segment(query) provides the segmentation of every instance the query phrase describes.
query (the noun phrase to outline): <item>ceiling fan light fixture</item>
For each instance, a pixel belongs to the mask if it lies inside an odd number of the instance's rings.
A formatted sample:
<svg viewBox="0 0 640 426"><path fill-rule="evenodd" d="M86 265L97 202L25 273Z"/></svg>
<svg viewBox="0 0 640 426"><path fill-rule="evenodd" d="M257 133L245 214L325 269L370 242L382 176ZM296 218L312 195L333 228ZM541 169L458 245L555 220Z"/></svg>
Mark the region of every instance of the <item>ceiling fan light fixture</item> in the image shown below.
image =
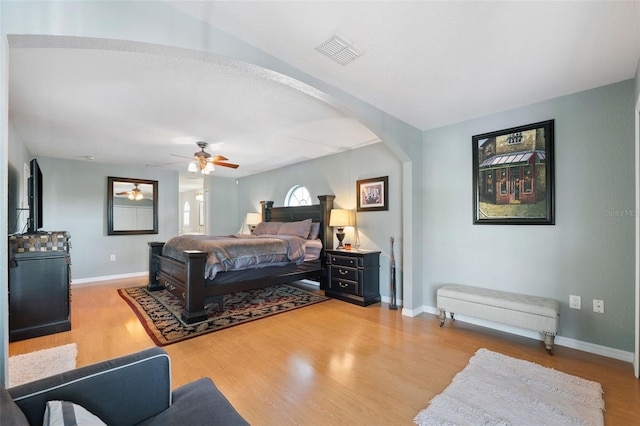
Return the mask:
<svg viewBox="0 0 640 426"><path fill-rule="evenodd" d="M130 191L128 195L128 199L134 201L139 201L144 199L143 191L138 188L138 184L135 184L135 187Z"/></svg>
<svg viewBox="0 0 640 426"><path fill-rule="evenodd" d="M214 164L211 162L207 162L207 163L203 170L202 171L203 174L209 174L215 170Z"/></svg>
<svg viewBox="0 0 640 426"><path fill-rule="evenodd" d="M224 167L227 167L235 169L239 167L237 164L227 163L227 158L221 155L218 155L214 157L209 153L203 150L209 145L205 142L201 141L197 143L201 150L193 154L193 157L188 166L188 171L192 173L197 173L198 171L207 176L216 170L214 164Z"/></svg>

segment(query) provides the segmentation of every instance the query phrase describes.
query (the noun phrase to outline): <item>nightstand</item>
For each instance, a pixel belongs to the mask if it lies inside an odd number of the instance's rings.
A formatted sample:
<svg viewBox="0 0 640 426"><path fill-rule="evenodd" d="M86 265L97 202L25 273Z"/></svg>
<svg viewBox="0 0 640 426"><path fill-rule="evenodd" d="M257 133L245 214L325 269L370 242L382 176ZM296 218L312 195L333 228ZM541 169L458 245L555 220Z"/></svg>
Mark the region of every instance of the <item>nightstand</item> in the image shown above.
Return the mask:
<svg viewBox="0 0 640 426"><path fill-rule="evenodd" d="M328 296L363 306L367 306L380 301L379 284L379 251L357 250L326 250L328 283L324 293Z"/></svg>

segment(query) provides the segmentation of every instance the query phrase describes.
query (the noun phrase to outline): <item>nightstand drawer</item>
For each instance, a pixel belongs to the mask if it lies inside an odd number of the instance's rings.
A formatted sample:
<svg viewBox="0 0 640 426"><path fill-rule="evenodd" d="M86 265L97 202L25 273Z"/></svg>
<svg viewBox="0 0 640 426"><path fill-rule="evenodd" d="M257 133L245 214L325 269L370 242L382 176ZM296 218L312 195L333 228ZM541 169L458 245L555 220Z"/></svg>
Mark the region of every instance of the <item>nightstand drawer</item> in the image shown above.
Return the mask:
<svg viewBox="0 0 640 426"><path fill-rule="evenodd" d="M338 291L343 293L347 293L355 295L358 295L358 283L356 282L338 278L332 278L332 279L329 285L330 289L334 291Z"/></svg>
<svg viewBox="0 0 640 426"><path fill-rule="evenodd" d="M334 255L330 255L330 263L333 265L337 265L346 266L354 268L360 267L363 265L359 265L359 262L360 258L354 257L350 257Z"/></svg>
<svg viewBox="0 0 640 426"><path fill-rule="evenodd" d="M342 267L340 266L332 265L331 276L334 278L354 281L358 281L358 270L353 268Z"/></svg>

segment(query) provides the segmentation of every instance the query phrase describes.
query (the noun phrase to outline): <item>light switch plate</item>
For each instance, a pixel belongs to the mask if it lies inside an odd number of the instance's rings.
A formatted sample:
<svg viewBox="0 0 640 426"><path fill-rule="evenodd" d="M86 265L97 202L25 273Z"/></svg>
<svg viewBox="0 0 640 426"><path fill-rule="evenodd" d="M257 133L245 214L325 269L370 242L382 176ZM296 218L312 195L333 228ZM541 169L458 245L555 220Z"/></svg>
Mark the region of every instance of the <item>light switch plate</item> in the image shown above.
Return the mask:
<svg viewBox="0 0 640 426"><path fill-rule="evenodd" d="M570 308L575 309L581 309L581 296L571 295L570 296L569 300L570 306Z"/></svg>

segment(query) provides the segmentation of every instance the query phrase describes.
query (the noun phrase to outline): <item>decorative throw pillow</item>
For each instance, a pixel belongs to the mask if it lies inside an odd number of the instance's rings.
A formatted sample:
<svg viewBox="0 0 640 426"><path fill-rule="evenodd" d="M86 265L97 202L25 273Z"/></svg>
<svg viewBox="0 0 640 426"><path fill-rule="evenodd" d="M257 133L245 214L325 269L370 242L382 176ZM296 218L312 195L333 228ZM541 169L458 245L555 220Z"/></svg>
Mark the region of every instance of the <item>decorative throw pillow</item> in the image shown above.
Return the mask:
<svg viewBox="0 0 640 426"><path fill-rule="evenodd" d="M318 222L312 222L310 229L309 235L308 235L307 239L312 240L317 239L319 235L320 227L320 223Z"/></svg>
<svg viewBox="0 0 640 426"><path fill-rule="evenodd" d="M287 235L298 236L302 238L307 238L309 234L311 226L311 219L307 219L303 221L291 222L284 222L278 231L278 235Z"/></svg>
<svg viewBox="0 0 640 426"><path fill-rule="evenodd" d="M279 230L283 223L281 222L261 222L256 225L253 234L256 235L277 235Z"/></svg>
<svg viewBox="0 0 640 426"><path fill-rule="evenodd" d="M53 425L58 426L76 426L107 426L99 418L81 406L68 401L59 401L48 401L46 407L44 415L43 426Z"/></svg>

